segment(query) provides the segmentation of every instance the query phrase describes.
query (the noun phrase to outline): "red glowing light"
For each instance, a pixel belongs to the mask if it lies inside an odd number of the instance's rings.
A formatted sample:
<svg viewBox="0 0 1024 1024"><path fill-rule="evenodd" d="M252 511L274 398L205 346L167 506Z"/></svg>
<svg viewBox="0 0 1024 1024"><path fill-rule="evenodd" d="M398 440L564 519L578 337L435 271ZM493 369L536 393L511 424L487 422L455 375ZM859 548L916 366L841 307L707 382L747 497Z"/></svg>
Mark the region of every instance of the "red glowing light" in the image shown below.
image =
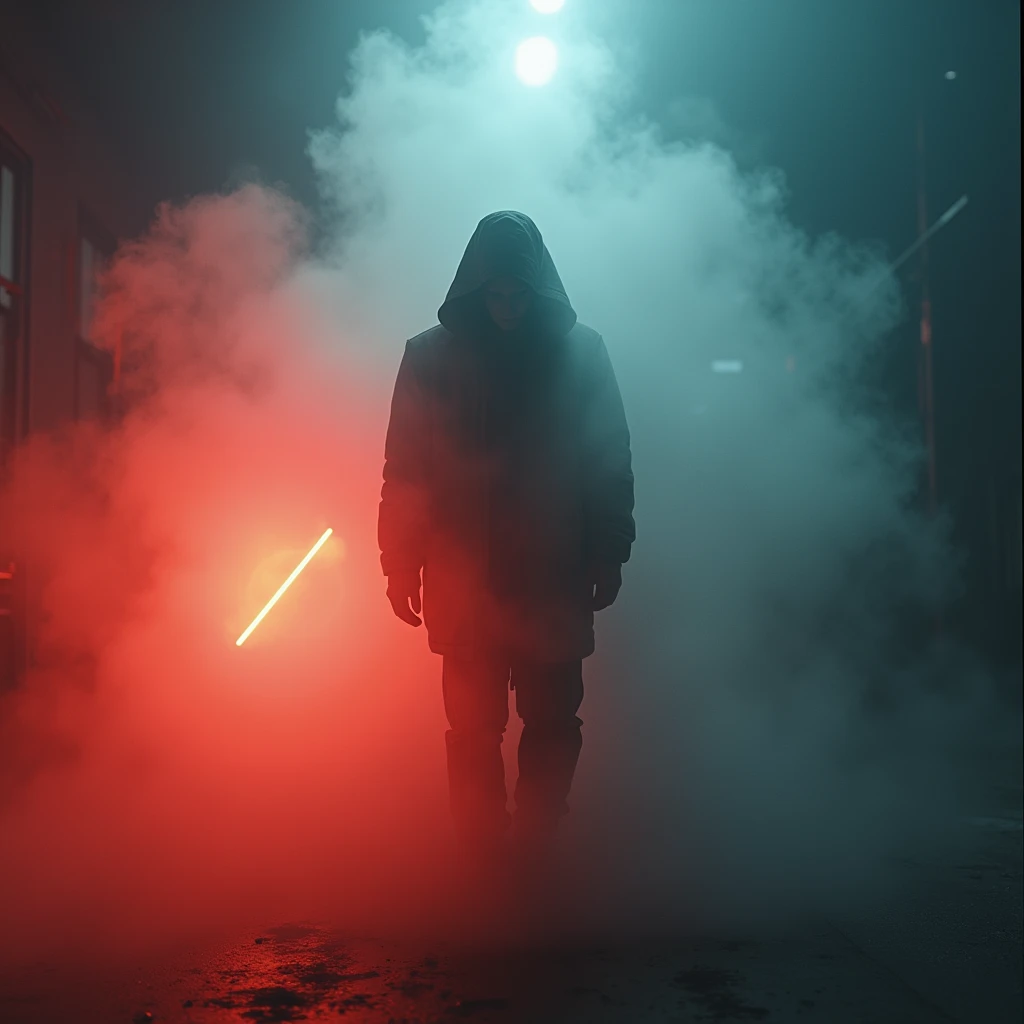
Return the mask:
<svg viewBox="0 0 1024 1024"><path fill-rule="evenodd" d="M240 647L247 639L294 581L321 548L333 532L333 528L328 528L319 539L260 612L236 641L236 646Z"/></svg>

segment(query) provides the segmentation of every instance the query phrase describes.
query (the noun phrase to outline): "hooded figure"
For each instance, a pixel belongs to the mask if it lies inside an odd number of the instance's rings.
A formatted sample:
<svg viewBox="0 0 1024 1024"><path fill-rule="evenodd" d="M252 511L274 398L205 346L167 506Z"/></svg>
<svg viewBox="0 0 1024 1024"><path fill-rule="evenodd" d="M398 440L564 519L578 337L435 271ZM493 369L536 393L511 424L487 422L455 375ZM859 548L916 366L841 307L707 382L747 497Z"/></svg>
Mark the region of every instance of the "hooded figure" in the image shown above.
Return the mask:
<svg viewBox="0 0 1024 1024"><path fill-rule="evenodd" d="M629 434L619 390L602 336L579 323L537 226L521 212L501 211L479 221L438 314L439 325L408 341L397 377L386 444L378 535L389 598L399 618L419 626L421 570L423 614L431 650L444 656L443 675L452 810L461 832L474 837L499 837L508 822L500 742L507 720L510 679L524 725L519 754L520 779L516 791L517 819L529 833L550 833L562 813L581 745L582 659L594 651L594 613L614 601L635 534Z"/></svg>

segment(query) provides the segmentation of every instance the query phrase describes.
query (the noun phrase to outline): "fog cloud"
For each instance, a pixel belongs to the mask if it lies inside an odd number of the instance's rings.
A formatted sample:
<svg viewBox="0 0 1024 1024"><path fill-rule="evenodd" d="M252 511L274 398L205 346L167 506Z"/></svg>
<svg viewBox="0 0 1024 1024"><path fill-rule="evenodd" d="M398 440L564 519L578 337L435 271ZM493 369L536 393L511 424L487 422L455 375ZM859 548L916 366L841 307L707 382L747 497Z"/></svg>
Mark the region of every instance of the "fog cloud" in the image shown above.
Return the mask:
<svg viewBox="0 0 1024 1024"><path fill-rule="evenodd" d="M425 637L394 620L383 595L374 530L390 390L405 339L430 326L471 231L487 211L514 207L538 223L581 320L606 336L633 433L638 539L618 604L598 616L598 653L586 663L585 743L564 845L589 927L674 927L687 920L825 910L884 891L886 859L939 837L969 782L954 755L983 703L983 678L966 656L925 640L956 576L941 521L926 520L914 503L921 457L912 430L891 416L862 373L903 313L882 249L869 241L808 237L788 219L785 174L771 167L744 172L717 140L669 141L659 125L627 113L628 82L612 48L582 31L561 43L561 70L545 89L523 88L509 70L523 24L511 4L445 4L430 19L422 48L372 32L355 49L336 124L312 132L309 149L325 202L315 215L260 184L162 209L148 234L123 246L107 277L95 340L124 347L123 422L102 429L80 424L30 442L14 461L1 507L43 609L37 667L3 707L1 872L20 881L9 906L22 944L79 935L135 936L281 914L335 914L355 927L430 927L450 886L439 660L425 652ZM233 640L327 525L336 536L242 649ZM741 362L742 373L713 374L713 360Z"/></svg>

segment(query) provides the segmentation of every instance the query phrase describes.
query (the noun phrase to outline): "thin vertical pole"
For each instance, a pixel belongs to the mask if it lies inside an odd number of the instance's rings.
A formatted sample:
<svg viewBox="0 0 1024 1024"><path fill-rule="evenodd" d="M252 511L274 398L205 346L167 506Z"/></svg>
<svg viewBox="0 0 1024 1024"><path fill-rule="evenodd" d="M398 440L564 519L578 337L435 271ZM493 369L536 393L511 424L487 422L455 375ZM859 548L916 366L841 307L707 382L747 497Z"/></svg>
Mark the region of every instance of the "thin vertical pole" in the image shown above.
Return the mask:
<svg viewBox="0 0 1024 1024"><path fill-rule="evenodd" d="M919 370L919 400L927 447L928 497L929 512L935 514L937 507L937 471L933 361L932 314L929 286L928 244L926 240L920 247L921 298ZM923 114L919 112L917 124L918 188L917 205L919 236L924 235L928 228L926 188L926 160L925 135Z"/></svg>

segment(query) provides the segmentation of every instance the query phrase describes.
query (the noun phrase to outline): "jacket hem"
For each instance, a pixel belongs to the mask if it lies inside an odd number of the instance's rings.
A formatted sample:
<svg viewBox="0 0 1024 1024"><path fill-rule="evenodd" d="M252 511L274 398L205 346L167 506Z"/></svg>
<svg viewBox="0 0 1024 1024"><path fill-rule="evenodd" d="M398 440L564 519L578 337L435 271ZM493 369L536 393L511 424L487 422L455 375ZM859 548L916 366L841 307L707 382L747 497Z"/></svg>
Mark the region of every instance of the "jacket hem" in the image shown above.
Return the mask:
<svg viewBox="0 0 1024 1024"><path fill-rule="evenodd" d="M443 657L464 658L471 658L484 652L489 652L493 649L478 645L442 643L428 637L428 647L431 652ZM560 652L560 657L547 659L540 659L541 661L560 662L566 662L585 659L595 653L595 644L593 640L588 644L582 645L573 652ZM514 652L508 652L511 658Z"/></svg>

